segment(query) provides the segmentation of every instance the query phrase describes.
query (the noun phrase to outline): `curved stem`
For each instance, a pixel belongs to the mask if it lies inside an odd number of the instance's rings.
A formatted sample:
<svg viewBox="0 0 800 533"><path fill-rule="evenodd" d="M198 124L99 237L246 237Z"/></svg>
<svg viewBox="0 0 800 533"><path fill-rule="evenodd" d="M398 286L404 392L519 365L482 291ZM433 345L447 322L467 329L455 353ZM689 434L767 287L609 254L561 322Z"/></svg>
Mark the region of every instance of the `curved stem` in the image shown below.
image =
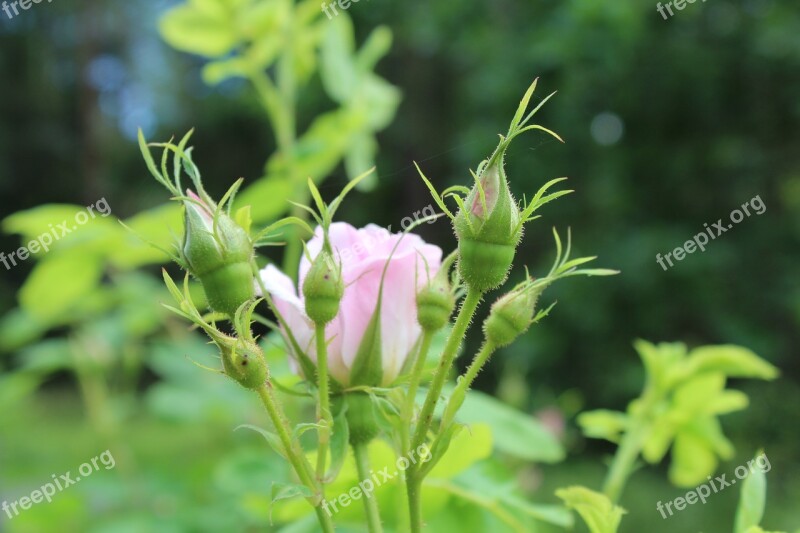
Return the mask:
<svg viewBox="0 0 800 533"><path fill-rule="evenodd" d="M373 492L364 491L362 498L364 502L367 520L367 528L369 533L381 533L383 532L377 500L373 499ZM369 479L369 474L370 470L367 445L363 443L356 444L352 444L359 480L364 487L363 482Z"/></svg>
<svg viewBox="0 0 800 533"><path fill-rule="evenodd" d="M288 460L294 469L301 481L305 485L312 491L313 495L309 501L314 505L322 530L326 533L332 533L334 529L331 518L321 509L322 499L318 486L314 478L312 468L305 456L298 441L293 437L288 421L280 406L270 383L266 382L256 391L261 399L276 430Z"/></svg>
<svg viewBox="0 0 800 533"><path fill-rule="evenodd" d="M327 349L325 337L325 324L316 324L315 330L317 357L318 390L317 421L320 426L318 433L319 437L319 445L317 459L317 477L322 484L325 473L328 449L333 422L330 409L329 384L327 361Z"/></svg>
<svg viewBox="0 0 800 533"><path fill-rule="evenodd" d="M458 379L457 385L450 397L442 417L439 435L443 432L445 428L451 424L455 417L456 413L463 403L467 392L478 374L495 350L496 346L487 339L478 353L473 360L465 374Z"/></svg>
<svg viewBox="0 0 800 533"><path fill-rule="evenodd" d="M446 344L438 367L421 412L411 444L416 447L422 444L432 423L434 411L448 374L457 354L458 349L482 296L481 292L472 289L468 289L457 318Z"/></svg>

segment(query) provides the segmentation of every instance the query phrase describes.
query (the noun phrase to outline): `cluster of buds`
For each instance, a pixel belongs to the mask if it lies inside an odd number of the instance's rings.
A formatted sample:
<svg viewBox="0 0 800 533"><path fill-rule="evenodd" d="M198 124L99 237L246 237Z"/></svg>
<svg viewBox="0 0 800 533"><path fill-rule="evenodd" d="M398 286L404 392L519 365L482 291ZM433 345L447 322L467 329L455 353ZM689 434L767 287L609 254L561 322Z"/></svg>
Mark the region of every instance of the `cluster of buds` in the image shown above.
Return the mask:
<svg viewBox="0 0 800 533"><path fill-rule="evenodd" d="M313 474L294 432L284 427L280 451L291 461L300 480L314 493L312 503L320 501L320 490L343 460L341 442L332 439L343 434L362 458L365 447L381 430L398 424L382 424L381 418L399 413L404 429L398 436L402 448L418 447L427 441L439 399L473 315L485 293L503 286L509 276L525 224L535 218L536 209L572 191L547 191L566 177L546 182L526 205L520 205L512 195L504 166L509 143L525 131L540 130L561 140L554 132L529 121L552 94L531 111L527 109L536 86L535 80L524 96L508 130L492 153L473 173L473 187L456 186L439 193L419 170L440 209L451 219L458 242L457 250L442 260L442 250L407 232L417 225L438 217L425 217L396 235L375 226L358 229L332 220L346 195L372 171L352 180L329 205L309 178L308 186L317 210L301 205L319 225L314 231L301 217L287 217L251 236L250 212L246 207L232 213L232 202L243 180L237 181L218 203L206 193L187 144L191 132L178 143L152 144L164 149L159 171L140 132L140 144L148 169L184 207L185 235L170 255L187 273L182 291L165 272L165 283L179 305L170 309L200 327L219 348L223 373L247 389L258 391L276 427L288 423L270 396L268 364L251 330L259 290L277 319L276 324L262 317L261 322L273 326L281 335L299 373L317 388L307 392L317 400L317 466ZM441 417L441 428L431 444L433 460L424 471L412 468L406 473L410 501L420 496L415 488L447 449L454 434L455 416L478 372L497 348L508 346L552 309L537 310L540 295L557 279L579 275L612 275L616 271L578 268L595 257L569 258L571 237L564 248L555 229L556 259L548 275L537 279L526 274L525 280L495 301L483 325L485 342L464 376L460 378ZM255 248L269 243L274 231L288 224L297 224L314 235L305 245L296 282L271 264L259 272L255 260ZM462 295L464 299L451 329L414 429L416 396L434 334L446 328ZM189 275L202 284L211 314L201 315L189 295ZM214 320L229 320L236 335L218 330ZM182 171L191 179L193 188L184 190L181 183ZM454 215L444 202L451 197L459 207ZM167 176L169 154L173 154L173 176ZM331 455L331 471L327 470L328 451ZM402 407L394 402L402 396Z"/></svg>

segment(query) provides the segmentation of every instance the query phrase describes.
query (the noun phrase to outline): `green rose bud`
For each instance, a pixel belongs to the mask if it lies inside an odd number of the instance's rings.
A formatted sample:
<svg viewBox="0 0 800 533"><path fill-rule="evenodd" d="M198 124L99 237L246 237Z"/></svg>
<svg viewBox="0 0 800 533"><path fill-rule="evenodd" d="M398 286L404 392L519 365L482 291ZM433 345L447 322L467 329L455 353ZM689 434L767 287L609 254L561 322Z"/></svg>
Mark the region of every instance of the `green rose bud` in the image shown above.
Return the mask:
<svg viewBox="0 0 800 533"><path fill-rule="evenodd" d="M305 301L305 310L308 317L317 324L326 324L333 320L338 314L340 303L344 293L344 284L341 271L341 266L336 263L331 252L324 247L313 261L304 281L302 289Z"/></svg>
<svg viewBox="0 0 800 533"><path fill-rule="evenodd" d="M428 282L416 296L417 312L417 320L424 331L431 332L438 331L448 323L455 307L455 296L449 281L450 267L456 255L450 255L444 262L435 277Z"/></svg>
<svg viewBox="0 0 800 533"><path fill-rule="evenodd" d="M233 220L228 214L221 210L217 212L191 190L186 193L195 201L184 201L185 211L185 235L182 251L182 257L190 273L201 281L210 306L213 310L233 316L241 304L254 297L254 287L251 260L253 253L253 245L246 231Z"/></svg>
<svg viewBox="0 0 800 533"><path fill-rule="evenodd" d="M536 283L532 278L519 284L511 291L497 300L492 306L490 313L484 323L484 332L487 340L497 347L503 347L509 345L527 330L534 321L534 314L537 301L546 286L544 283Z"/></svg>
<svg viewBox="0 0 800 533"><path fill-rule="evenodd" d="M480 170L477 182L462 205L454 220L454 227L458 242L459 260L458 265L460 273L466 285L475 290L483 292L496 288L504 283L511 268L516 249L522 236L522 228L519 208L509 189L506 175L503 168L505 152L509 143L504 140L490 159Z"/></svg>
<svg viewBox="0 0 800 533"><path fill-rule="evenodd" d="M267 380L269 376L266 360L260 347L253 342L241 338L225 337L224 342L216 341L221 351L221 357L225 374L232 378L245 388L255 390L262 386Z"/></svg>

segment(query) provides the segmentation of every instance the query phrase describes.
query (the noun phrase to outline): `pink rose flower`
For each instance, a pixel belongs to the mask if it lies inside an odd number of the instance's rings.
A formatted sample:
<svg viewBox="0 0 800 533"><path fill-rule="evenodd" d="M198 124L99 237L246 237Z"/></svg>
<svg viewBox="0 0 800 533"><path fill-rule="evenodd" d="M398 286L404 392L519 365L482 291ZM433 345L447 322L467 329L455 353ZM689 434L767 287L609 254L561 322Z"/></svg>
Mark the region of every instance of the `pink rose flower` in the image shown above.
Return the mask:
<svg viewBox="0 0 800 533"><path fill-rule="evenodd" d="M437 272L441 266L442 251L439 247L425 243L419 236L412 234L394 234L373 224L357 229L346 223L332 223L329 235L334 254L341 262L345 289L338 316L326 326L326 339L328 343L328 364L331 375L343 384L348 385L351 369L364 333L376 307L383 270L388 259L389 263L384 283L381 316L381 331L383 384L388 385L398 376L421 334L421 329L417 322L416 294ZM302 291L298 291L288 276L272 265L268 265L260 274L265 286L300 346L312 361L316 361L313 323L305 314ZM313 260L323 247L322 230L318 227L313 238L306 245ZM301 287L311 264L304 255L299 266L299 287ZM390 254L399 240L399 245L390 259Z"/></svg>

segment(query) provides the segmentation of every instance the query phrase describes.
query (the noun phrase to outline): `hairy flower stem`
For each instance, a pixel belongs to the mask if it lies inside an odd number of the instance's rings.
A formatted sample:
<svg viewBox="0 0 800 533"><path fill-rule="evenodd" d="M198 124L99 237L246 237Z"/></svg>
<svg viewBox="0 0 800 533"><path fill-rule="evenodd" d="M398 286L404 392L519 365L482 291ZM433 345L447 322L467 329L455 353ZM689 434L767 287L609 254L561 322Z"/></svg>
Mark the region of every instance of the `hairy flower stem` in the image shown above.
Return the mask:
<svg viewBox="0 0 800 533"><path fill-rule="evenodd" d="M286 452L287 457L301 481L311 490L314 495L309 501L314 507L323 533L334 533L334 526L330 516L321 508L324 501L323 485L315 479L312 467L306 458L298 440L291 437L292 433L291 427L270 385L268 381L260 387L257 391L277 431L282 444ZM265 287L258 270L257 265L253 259L252 265L254 276L259 287L270 308L280 316Z"/></svg>
<svg viewBox="0 0 800 533"><path fill-rule="evenodd" d="M480 371L494 352L497 347L491 341L486 340L478 353L475 357L464 375L459 378L456 387L451 395L442 417L439 434L441 435L446 428L452 423L458 410L461 406L469 389Z"/></svg>
<svg viewBox="0 0 800 533"><path fill-rule="evenodd" d="M333 423L330 406L329 380L327 362L327 347L325 337L325 324L317 324L315 333L317 354L318 392L317 421L320 425L319 432L319 443L317 459L317 477L322 484L325 473L328 450Z"/></svg>
<svg viewBox="0 0 800 533"><path fill-rule="evenodd" d="M367 528L369 533L382 533L383 531L378 505L373 492L364 491L363 498L367 519ZM367 443L352 444L359 481L362 483L370 478L370 468Z"/></svg>
<svg viewBox="0 0 800 533"><path fill-rule="evenodd" d="M411 372L408 390L401 415L402 420L406 423L403 427L404 436L403 441L404 452L407 456L411 445L409 431L413 415L417 391L421 380L421 376L433 338L433 332L425 330L423 332L419 350Z"/></svg>
<svg viewBox="0 0 800 533"><path fill-rule="evenodd" d="M457 354L461 341L482 297L482 292L469 288L466 295L452 330L446 344L438 367L421 412L411 444L414 449L423 443L432 423L435 408L450 370Z"/></svg>
<svg viewBox="0 0 800 533"><path fill-rule="evenodd" d="M435 375L419 417L414 435L409 449L416 448L423 444L432 423L435 408L450 370L453 364L461 342L484 293L469 288L447 341ZM421 489L422 485L422 477L416 465L412 464L406 471L406 487L409 503L409 510L412 533L418 533L422 531ZM424 364L418 360L414 367Z"/></svg>
<svg viewBox="0 0 800 533"><path fill-rule="evenodd" d="M292 438L292 432L288 421L280 406L270 383L266 382L257 391L268 414L273 423L288 460L294 469L303 484L307 486L314 494L309 500L314 506L323 532L330 533L334 532L334 526L329 516L322 510L321 505L323 500L319 487L314 478L312 468L305 457L298 441Z"/></svg>
<svg viewBox="0 0 800 533"><path fill-rule="evenodd" d="M648 388L641 398L641 402L638 413L631 418L631 424L622 438L616 452L603 486L603 491L614 504L618 501L628 480L634 469L635 464L644 445L645 438L649 430L652 409L659 400L658 396L653 393L653 389Z"/></svg>

